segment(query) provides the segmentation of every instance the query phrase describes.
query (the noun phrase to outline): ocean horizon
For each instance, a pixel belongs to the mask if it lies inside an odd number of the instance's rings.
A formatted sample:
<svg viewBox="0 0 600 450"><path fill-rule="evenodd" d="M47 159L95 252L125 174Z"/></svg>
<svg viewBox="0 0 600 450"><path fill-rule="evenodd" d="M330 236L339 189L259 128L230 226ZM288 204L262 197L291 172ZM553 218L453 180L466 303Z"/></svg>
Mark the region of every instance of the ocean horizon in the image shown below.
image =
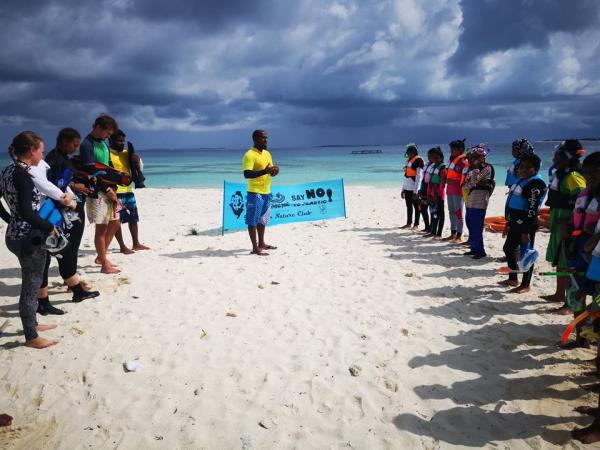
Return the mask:
<svg viewBox="0 0 600 450"><path fill-rule="evenodd" d="M343 178L346 185L362 185L380 187L401 187L403 180L403 170L405 145L387 145L369 144L361 145L329 144L329 145L294 147L270 147L274 162L282 169L274 182L278 184L291 184ZM165 149L137 149L143 160L147 187L158 188L222 188L224 180L234 182L244 182L241 166L242 156L248 148L206 147ZM494 165L498 186L503 184L506 170L512 161L511 143L488 144L492 150L488 158L489 162ZM543 162L541 175L546 178L553 154L558 141L541 141L532 143ZM447 144L417 143L421 155L425 157L428 149L437 146L442 148L447 163L449 152ZM588 154L600 150L600 141L583 141ZM353 154L352 151L376 150L382 153ZM9 162L7 153L0 157L2 168Z"/></svg>

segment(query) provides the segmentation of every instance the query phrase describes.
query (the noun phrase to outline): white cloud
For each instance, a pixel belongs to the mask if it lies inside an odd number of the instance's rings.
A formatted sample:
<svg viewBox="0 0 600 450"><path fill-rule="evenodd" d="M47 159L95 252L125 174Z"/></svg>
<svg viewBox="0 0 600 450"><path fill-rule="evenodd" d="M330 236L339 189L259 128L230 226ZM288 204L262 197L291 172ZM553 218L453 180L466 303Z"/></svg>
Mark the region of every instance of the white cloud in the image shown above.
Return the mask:
<svg viewBox="0 0 600 450"><path fill-rule="evenodd" d="M378 73L376 73L359 85L359 88L375 95L375 96L384 100L389 101L397 99L398 95L395 89L396 88L405 84L406 80L400 76L388 76Z"/></svg>
<svg viewBox="0 0 600 450"><path fill-rule="evenodd" d="M356 10L356 6L353 4L346 6L341 4L335 1L333 4L326 8L326 10L330 15L343 20L347 20L353 15Z"/></svg>
<svg viewBox="0 0 600 450"><path fill-rule="evenodd" d="M425 13L418 4L416 0L394 0L396 23L392 25L392 30L399 35L411 37L417 36L424 31Z"/></svg>

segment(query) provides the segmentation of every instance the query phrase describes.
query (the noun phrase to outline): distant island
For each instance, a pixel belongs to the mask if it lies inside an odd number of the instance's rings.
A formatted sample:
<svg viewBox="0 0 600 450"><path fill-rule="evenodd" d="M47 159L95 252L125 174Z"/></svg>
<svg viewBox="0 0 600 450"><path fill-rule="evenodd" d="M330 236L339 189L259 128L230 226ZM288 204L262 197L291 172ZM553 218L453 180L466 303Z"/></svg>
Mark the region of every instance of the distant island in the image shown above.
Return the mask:
<svg viewBox="0 0 600 450"><path fill-rule="evenodd" d="M318 145L314 147L317 148L337 148L342 147L346 148L351 147L380 147L383 145L379 144L331 144L329 145Z"/></svg>
<svg viewBox="0 0 600 450"><path fill-rule="evenodd" d="M586 138L580 138L577 140L582 141L600 141L600 138L584 137ZM545 139L541 141L544 142L561 142L565 140L566 139Z"/></svg>
<svg viewBox="0 0 600 450"><path fill-rule="evenodd" d="M143 149L143 151L170 151L174 150L179 151L185 151L206 150L224 150L227 148L225 147L188 147L184 148L153 148Z"/></svg>

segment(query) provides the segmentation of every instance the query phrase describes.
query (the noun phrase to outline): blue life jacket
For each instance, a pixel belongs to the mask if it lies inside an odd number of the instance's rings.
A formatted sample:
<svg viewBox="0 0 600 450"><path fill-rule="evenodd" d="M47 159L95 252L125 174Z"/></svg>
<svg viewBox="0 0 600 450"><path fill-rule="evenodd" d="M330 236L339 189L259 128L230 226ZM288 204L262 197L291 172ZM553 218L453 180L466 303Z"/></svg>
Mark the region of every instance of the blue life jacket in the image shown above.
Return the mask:
<svg viewBox="0 0 600 450"><path fill-rule="evenodd" d="M515 159L511 164L507 170L506 180L505 181L505 185L510 187L511 186L515 184L519 179L517 175L517 171L520 160L519 159Z"/></svg>
<svg viewBox="0 0 600 450"><path fill-rule="evenodd" d="M54 180L49 180L52 182L64 192L66 191L66 189L71 181L72 181L74 174L72 170L68 168L64 168L58 179Z"/></svg>
<svg viewBox="0 0 600 450"><path fill-rule="evenodd" d="M507 201L508 209L511 209L523 211L527 211L528 207L527 200L522 194L525 187L530 181L537 179L542 180L538 173L534 176L526 179L519 179L516 183L511 186L509 194ZM542 201L538 202L541 206Z"/></svg>
<svg viewBox="0 0 600 450"><path fill-rule="evenodd" d="M61 227L63 223L63 218L61 213L59 209L51 198L47 197L38 212L40 218L48 221L56 227Z"/></svg>

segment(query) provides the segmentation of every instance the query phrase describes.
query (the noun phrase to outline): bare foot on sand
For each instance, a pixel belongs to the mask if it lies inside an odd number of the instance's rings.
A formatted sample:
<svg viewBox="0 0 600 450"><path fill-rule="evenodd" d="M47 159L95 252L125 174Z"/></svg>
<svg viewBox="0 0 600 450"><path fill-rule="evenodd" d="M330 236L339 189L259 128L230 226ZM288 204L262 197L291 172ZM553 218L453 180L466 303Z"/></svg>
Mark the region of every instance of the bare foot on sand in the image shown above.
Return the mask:
<svg viewBox="0 0 600 450"><path fill-rule="evenodd" d="M108 264L109 265L103 265L101 271L101 273L108 274L116 274L121 272L121 270L116 266Z"/></svg>
<svg viewBox="0 0 600 450"><path fill-rule="evenodd" d="M551 314L562 315L568 315L572 314L572 312L568 306L565 305L561 306L561 307L550 311Z"/></svg>
<svg viewBox="0 0 600 450"><path fill-rule="evenodd" d="M600 425L595 419L594 422L588 427L572 431L572 438L586 444L594 443L600 441Z"/></svg>
<svg viewBox="0 0 600 450"><path fill-rule="evenodd" d="M518 280L514 280L506 279L508 280L499 281L497 284L501 286L504 286L509 287L507 286L517 287L519 284Z"/></svg>
<svg viewBox="0 0 600 450"><path fill-rule="evenodd" d="M136 251L143 250L150 250L150 247L146 246L142 244L137 244L132 247L132 249Z"/></svg>
<svg viewBox="0 0 600 450"><path fill-rule="evenodd" d="M588 340L581 338L579 338L574 341L571 341L564 344L559 344L559 348L566 350L570 350L578 348L590 348L590 344Z"/></svg>
<svg viewBox="0 0 600 450"><path fill-rule="evenodd" d="M100 265L109 265L114 267L118 267L119 266L111 262L107 259L106 259L104 264L102 263L98 257L96 257L94 261L95 264Z"/></svg>
<svg viewBox="0 0 600 450"><path fill-rule="evenodd" d="M523 286L519 286L517 287L512 289L508 292L519 294L527 293L531 291L530 287Z"/></svg>
<svg viewBox="0 0 600 450"><path fill-rule="evenodd" d="M57 344L59 342L55 340L49 340L39 336L34 339L28 340L27 340L24 345L31 348L40 349L46 348Z"/></svg>
<svg viewBox="0 0 600 450"><path fill-rule="evenodd" d="M48 330L57 328L58 325L56 324L39 324L36 326L36 330L40 332Z"/></svg>
<svg viewBox="0 0 600 450"><path fill-rule="evenodd" d="M562 298L558 295L555 293L556 294L546 295L545 295L539 297L547 301L554 302L564 302L564 298Z"/></svg>
<svg viewBox="0 0 600 450"><path fill-rule="evenodd" d="M598 407L580 406L573 409L575 410L573 411L583 414L587 415L594 416L598 413Z"/></svg>
<svg viewBox="0 0 600 450"><path fill-rule="evenodd" d="M126 255L133 254L135 253L135 251L127 247L125 247L120 249L120 253L122 253Z"/></svg>

